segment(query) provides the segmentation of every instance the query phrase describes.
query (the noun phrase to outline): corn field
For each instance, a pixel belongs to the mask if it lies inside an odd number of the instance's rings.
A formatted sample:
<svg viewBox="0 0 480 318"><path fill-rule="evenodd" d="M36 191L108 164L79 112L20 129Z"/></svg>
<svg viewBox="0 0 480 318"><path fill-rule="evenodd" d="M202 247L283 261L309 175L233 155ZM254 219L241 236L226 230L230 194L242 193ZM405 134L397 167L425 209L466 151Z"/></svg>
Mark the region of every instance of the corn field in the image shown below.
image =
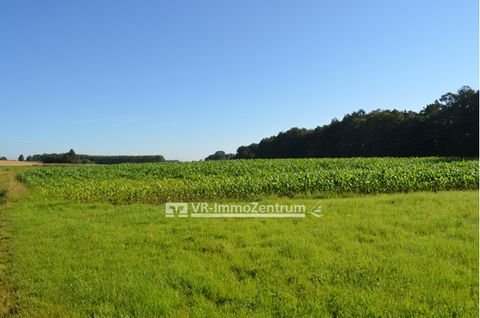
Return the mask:
<svg viewBox="0 0 480 318"><path fill-rule="evenodd" d="M263 160L236 160L182 163L127 164L103 166L48 166L31 169L19 175L20 181L35 189L41 196L84 202L139 203L160 203L168 201L194 201L218 199L250 199L267 196L316 196L323 197L341 195L425 191L458 190L477 189L479 184L478 175L479 171L478 160L447 158L349 158L345 159L285 159Z"/></svg>

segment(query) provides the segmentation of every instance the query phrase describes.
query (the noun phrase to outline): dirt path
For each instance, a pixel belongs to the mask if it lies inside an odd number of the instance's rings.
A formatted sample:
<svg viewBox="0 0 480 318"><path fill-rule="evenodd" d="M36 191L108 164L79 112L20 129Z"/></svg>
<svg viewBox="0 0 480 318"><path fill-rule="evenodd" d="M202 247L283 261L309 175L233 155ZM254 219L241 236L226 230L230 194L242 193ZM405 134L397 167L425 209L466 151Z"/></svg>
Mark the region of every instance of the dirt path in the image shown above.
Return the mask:
<svg viewBox="0 0 480 318"><path fill-rule="evenodd" d="M24 192L25 188L21 183L16 180L16 175L18 171L18 168L2 168L0 171L0 317L8 315L14 309L14 303L11 291L9 278L9 263L11 259L11 235L9 231L7 220L5 216L5 211L12 199L17 198L20 194Z"/></svg>

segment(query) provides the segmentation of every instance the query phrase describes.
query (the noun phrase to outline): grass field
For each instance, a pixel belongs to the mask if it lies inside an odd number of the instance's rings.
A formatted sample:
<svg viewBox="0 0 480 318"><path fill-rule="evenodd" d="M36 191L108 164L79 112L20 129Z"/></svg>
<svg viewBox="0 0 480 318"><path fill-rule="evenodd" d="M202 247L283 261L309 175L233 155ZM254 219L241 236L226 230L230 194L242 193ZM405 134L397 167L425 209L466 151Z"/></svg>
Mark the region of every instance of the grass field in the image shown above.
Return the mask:
<svg viewBox="0 0 480 318"><path fill-rule="evenodd" d="M353 175L358 172L389 176L391 171L414 170L417 177L403 193L373 194L369 191L359 191L353 196L337 197L343 193L306 191L301 186L289 197L273 197L271 193L257 193L254 197L265 203L322 205L322 218L308 217L301 219L219 219L165 218L164 204L152 204L149 196L143 204L141 196L132 200L109 200L109 192L99 192L90 197L72 197L75 182L80 189L96 189L96 184L137 182L138 188L151 188L154 179L190 180L198 186L207 170L211 181L217 164L190 164L180 168L175 176L171 165L127 165L103 167L40 167L0 170L5 189L16 189L10 203L1 207L0 248L0 294L3 298L3 314L9 317L249 317L253 316L294 317L478 317L478 190L478 176L478 161L443 160L431 158L426 162L404 159L393 160L390 171L381 161L375 163L379 170L372 169L374 161L360 161L355 168L347 169L351 161L298 161L303 165L323 165L323 175L329 174L360 183ZM226 165L218 181L240 177L254 180L240 188L253 192L248 186L259 184L252 176L260 173L267 161L253 162L253 169L235 176L236 167ZM270 161L271 168L257 179L266 178L282 169L284 176L293 176L298 167L292 167L292 161ZM11 176L18 171L31 189L25 193ZM393 187L411 179L408 174L385 184ZM218 195L225 202L242 202L234 196ZM448 189L452 191L415 191L429 183L433 190ZM315 168L305 168L310 175ZM127 186L121 195L129 194Z"/></svg>

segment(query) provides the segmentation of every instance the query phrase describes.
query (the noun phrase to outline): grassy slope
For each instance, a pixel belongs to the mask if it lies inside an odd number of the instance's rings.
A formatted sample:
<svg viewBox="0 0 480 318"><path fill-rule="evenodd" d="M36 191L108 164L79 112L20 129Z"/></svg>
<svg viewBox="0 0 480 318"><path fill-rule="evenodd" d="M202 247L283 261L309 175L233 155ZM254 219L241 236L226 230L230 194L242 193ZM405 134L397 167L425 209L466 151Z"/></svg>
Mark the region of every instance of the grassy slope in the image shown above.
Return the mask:
<svg viewBox="0 0 480 318"><path fill-rule="evenodd" d="M13 281L16 285L15 295L18 307L15 316L131 316L152 317L161 315L182 316L283 316L378 316L423 314L427 316L478 316L478 192L465 192L418 193L321 200L324 217L295 220L277 219L165 219L162 207L153 205L114 206L106 204L80 204L64 202L22 200L5 210L13 232ZM315 204L313 200L281 200L285 203L291 202Z"/></svg>

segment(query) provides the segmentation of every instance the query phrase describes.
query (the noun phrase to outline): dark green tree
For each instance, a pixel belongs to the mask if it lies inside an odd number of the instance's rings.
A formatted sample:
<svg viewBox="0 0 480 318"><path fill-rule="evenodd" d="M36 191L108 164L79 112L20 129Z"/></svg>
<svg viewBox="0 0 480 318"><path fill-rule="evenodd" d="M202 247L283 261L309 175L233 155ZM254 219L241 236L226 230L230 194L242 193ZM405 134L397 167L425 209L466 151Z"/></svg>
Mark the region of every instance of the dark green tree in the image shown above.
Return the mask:
<svg viewBox="0 0 480 318"><path fill-rule="evenodd" d="M255 143L248 146L242 146L237 149L236 158L287 158L310 157L342 157L365 156L458 156L477 157L479 152L479 129L478 125L479 111L479 92L465 86L460 89L455 93L447 93L433 103L425 107L421 112L390 110L377 110L367 113L362 110L345 115L342 120L333 119L330 124L318 127L312 130L293 128L286 132L282 132L275 136L262 139L259 143Z"/></svg>
<svg viewBox="0 0 480 318"><path fill-rule="evenodd" d="M204 159L207 161L214 160L224 160L231 159L236 155L231 154L227 154L223 151L216 151L214 154L210 155Z"/></svg>

